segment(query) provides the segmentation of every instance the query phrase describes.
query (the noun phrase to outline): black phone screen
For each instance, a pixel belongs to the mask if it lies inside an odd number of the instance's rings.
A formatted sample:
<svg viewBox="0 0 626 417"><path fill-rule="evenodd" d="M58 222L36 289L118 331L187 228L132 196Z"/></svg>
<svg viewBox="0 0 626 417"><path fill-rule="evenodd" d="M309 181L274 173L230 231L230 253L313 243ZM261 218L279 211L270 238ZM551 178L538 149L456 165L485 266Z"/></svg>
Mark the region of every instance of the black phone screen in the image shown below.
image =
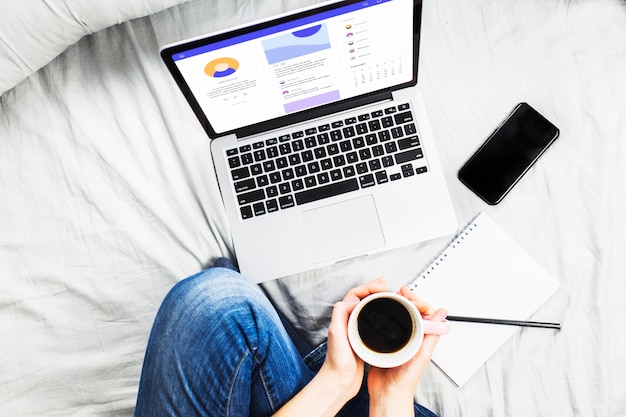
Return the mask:
<svg viewBox="0 0 626 417"><path fill-rule="evenodd" d="M513 111L470 158L459 171L458 176L461 182L489 204L498 204L558 136L560 131L543 116L526 103L520 103Z"/></svg>

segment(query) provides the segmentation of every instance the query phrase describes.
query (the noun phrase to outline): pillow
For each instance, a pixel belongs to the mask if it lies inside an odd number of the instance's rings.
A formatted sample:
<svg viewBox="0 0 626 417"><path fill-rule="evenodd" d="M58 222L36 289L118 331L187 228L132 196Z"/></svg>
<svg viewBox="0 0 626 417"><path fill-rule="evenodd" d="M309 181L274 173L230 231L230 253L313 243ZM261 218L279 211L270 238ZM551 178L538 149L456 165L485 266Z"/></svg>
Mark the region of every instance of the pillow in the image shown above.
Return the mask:
<svg viewBox="0 0 626 417"><path fill-rule="evenodd" d="M86 35L125 21L155 13L188 0L38 0L0 1L0 96L22 80L48 63L70 46Z"/></svg>

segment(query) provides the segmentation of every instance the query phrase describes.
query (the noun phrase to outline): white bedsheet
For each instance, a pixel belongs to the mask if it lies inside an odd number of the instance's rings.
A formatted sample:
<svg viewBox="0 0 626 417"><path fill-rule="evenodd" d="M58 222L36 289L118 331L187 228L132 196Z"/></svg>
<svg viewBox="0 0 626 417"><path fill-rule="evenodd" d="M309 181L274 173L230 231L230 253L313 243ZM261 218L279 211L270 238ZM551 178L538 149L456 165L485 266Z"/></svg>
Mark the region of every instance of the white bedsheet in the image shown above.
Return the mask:
<svg viewBox="0 0 626 417"><path fill-rule="evenodd" d="M234 257L206 136L161 63L157 51L166 43L294 8L313 2L194 0L165 11L99 31L80 40L53 61L0 97L0 416L132 416L143 355L152 321L164 295L174 283L206 266L218 255ZM419 80L460 225L484 210L561 283L559 291L532 318L563 323L562 331L521 329L461 388L457 388L432 364L418 388L417 400L442 416L626 416L626 217L626 4L619 0L425 0ZM385 274L393 290L414 278L447 241L442 239L266 283L262 286L275 303L314 342L323 341L332 304L354 285ZM519 101L528 101L561 129L561 137L499 206L487 206L456 180L456 170Z"/></svg>

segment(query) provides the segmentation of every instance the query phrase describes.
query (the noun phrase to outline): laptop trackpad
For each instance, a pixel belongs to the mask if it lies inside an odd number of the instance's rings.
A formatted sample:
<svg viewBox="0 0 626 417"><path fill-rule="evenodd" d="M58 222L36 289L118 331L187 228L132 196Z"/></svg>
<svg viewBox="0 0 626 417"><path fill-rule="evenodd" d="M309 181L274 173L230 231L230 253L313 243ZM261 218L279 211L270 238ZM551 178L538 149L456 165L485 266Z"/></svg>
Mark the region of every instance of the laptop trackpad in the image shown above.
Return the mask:
<svg viewBox="0 0 626 417"><path fill-rule="evenodd" d="M373 196L368 195L347 201L304 212L303 219L307 238L312 254L313 259L316 264L360 253L384 246L385 242Z"/></svg>

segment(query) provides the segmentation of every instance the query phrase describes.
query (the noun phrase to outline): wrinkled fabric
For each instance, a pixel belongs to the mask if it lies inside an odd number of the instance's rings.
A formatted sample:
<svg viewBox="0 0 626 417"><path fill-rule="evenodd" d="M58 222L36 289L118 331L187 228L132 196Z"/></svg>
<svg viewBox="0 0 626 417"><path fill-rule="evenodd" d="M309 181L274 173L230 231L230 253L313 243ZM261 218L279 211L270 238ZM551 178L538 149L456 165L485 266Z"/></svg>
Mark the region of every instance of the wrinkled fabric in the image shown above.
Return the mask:
<svg viewBox="0 0 626 417"><path fill-rule="evenodd" d="M120 0L106 1L58 0L8 0L0 2L0 95L37 70L45 65L84 36L116 24L155 13L188 0L151 0L129 1Z"/></svg>
<svg viewBox="0 0 626 417"><path fill-rule="evenodd" d="M82 31L63 24L78 37L60 56L0 96L0 416L132 416L148 334L162 298L178 281L203 269L219 256L235 258L206 135L157 55L164 44L312 3L306 1L240 0L195 0L146 17L125 22L80 38ZM626 239L626 105L626 8L621 0L456 0L425 0L418 80L460 225L483 210L560 282L560 290L532 316L538 321L560 321L563 330L521 329L459 390L434 365L429 367L416 393L417 401L442 416L626 416L626 329L621 317L626 317ZM332 306L354 285L385 275L392 290L415 278L449 240L444 238L268 282L261 286L276 306L314 346L324 340ZM486 206L456 179L458 169L519 101L527 101L561 129L561 136L498 206ZM10 1L0 6L17 20L19 1ZM31 26L48 25L41 16Z"/></svg>

